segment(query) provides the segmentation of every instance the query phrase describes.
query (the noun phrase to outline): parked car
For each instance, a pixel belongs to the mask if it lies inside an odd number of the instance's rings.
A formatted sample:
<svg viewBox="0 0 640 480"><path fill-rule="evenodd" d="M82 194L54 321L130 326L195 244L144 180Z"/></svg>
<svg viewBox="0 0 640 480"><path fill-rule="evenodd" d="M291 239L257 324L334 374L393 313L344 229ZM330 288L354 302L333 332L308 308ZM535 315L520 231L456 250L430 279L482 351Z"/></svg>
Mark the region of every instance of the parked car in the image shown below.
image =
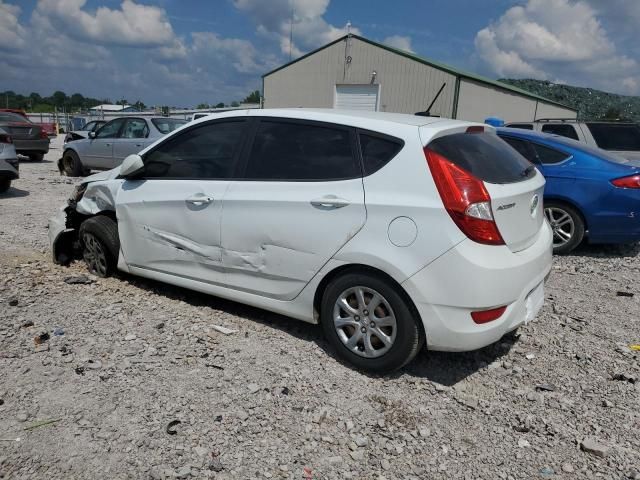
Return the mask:
<svg viewBox="0 0 640 480"><path fill-rule="evenodd" d="M120 270L260 307L324 326L325 334L340 356L362 369L381 373L402 367L413 358L425 342L430 350L472 350L488 345L535 316L544 301L544 280L551 268L551 231L542 211L543 177L536 168L495 135L494 128L460 121L389 113L291 109L232 111L193 122L125 160L121 167L83 179L69 203L51 220L49 233L55 260L71 259L74 245L79 248L91 272L103 277Z"/></svg>
<svg viewBox="0 0 640 480"><path fill-rule="evenodd" d="M48 137L54 136L53 137L57 136L56 127L56 123L52 122L35 122L31 121L24 110L20 109L10 109L6 108L4 109L0 109L0 113L7 112L14 113L22 117L28 121L36 124L41 127Z"/></svg>
<svg viewBox="0 0 640 480"><path fill-rule="evenodd" d="M94 120L89 122L88 122L81 128L76 130L70 131L66 134L64 142L65 144L69 142L81 139L88 138L90 132L95 132L102 126L108 122L104 120Z"/></svg>
<svg viewBox="0 0 640 480"><path fill-rule="evenodd" d="M12 180L19 178L19 163L13 142L11 137L6 130L0 128L0 193L4 193L10 188Z"/></svg>
<svg viewBox="0 0 640 480"><path fill-rule="evenodd" d="M17 113L6 111L0 113L0 127L8 133L12 138L15 149L18 154L27 156L34 161L42 161L45 155L49 150L49 145L50 141L46 133L40 125L35 124L25 117Z"/></svg>
<svg viewBox="0 0 640 480"><path fill-rule="evenodd" d="M86 174L92 170L104 170L111 169L121 164L125 157L133 153L137 153L160 138L187 123L186 120L177 119L166 117L152 117L148 118L136 117L122 117L111 120L100 127L95 131L88 132L88 138L65 143L62 156L58 162L59 170L69 176L78 176Z"/></svg>
<svg viewBox="0 0 640 480"><path fill-rule="evenodd" d="M640 159L640 127L637 123L617 122L579 122L575 120L566 120L542 119L535 122L514 122L506 124L505 127L530 130L567 137L586 144L592 147L600 148L630 159Z"/></svg>
<svg viewBox="0 0 640 480"><path fill-rule="evenodd" d="M640 160L630 160L564 137L511 128L500 128L498 135L539 168L547 180L544 196L545 214L551 225L554 236L554 253L569 253L586 238L591 243L630 243L640 241Z"/></svg>

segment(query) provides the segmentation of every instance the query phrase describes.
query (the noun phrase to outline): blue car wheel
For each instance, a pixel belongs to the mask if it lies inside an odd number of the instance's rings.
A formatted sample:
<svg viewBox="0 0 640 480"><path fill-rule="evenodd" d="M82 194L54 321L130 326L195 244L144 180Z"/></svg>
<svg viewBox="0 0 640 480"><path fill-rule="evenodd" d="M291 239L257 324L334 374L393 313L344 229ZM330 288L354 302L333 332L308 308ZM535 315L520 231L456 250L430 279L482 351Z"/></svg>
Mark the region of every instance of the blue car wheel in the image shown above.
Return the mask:
<svg viewBox="0 0 640 480"><path fill-rule="evenodd" d="M547 202L544 209L545 215L553 231L553 250L554 254L564 254L568 253L574 249L582 242L584 235L584 223L580 214L573 208L564 204L551 202Z"/></svg>

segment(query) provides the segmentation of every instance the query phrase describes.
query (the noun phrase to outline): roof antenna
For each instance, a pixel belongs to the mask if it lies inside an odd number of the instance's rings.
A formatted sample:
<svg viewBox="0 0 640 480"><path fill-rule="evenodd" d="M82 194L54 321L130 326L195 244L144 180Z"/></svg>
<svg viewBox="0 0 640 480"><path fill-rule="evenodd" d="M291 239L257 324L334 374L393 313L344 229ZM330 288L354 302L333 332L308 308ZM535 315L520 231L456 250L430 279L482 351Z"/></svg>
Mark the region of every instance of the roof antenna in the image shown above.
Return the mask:
<svg viewBox="0 0 640 480"><path fill-rule="evenodd" d="M432 116L430 112L431 109L440 95L444 89L446 85L446 82L444 82L438 91L434 98L425 111L416 112L415 115L428 117Z"/></svg>

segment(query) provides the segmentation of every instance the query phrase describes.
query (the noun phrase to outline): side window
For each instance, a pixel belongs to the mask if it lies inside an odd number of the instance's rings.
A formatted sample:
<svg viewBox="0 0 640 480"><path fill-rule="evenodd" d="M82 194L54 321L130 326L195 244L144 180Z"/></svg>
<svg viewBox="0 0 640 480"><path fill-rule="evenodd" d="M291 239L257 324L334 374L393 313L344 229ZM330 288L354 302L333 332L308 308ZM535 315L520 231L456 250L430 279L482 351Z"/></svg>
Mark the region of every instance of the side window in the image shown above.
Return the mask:
<svg viewBox="0 0 640 480"><path fill-rule="evenodd" d="M365 175L369 175L379 170L384 166L399 153L403 146L401 141L384 138L380 136L360 133L359 138L363 159Z"/></svg>
<svg viewBox="0 0 640 480"><path fill-rule="evenodd" d="M121 134L121 138L134 139L146 138L149 133L149 129L145 120L136 118L131 119L127 119L125 126Z"/></svg>
<svg viewBox="0 0 640 480"><path fill-rule="evenodd" d="M262 120L259 124L248 161L245 178L250 179L279 180L298 180L302 181L319 180L336 180L359 177L361 173L352 151L349 129L333 128L322 125L283 122L267 120Z"/></svg>
<svg viewBox="0 0 640 480"><path fill-rule="evenodd" d="M575 140L579 140L577 133L573 125L567 124L544 124L542 127L542 132L547 133L553 134L573 139Z"/></svg>
<svg viewBox="0 0 640 480"><path fill-rule="evenodd" d="M515 128L529 130L533 130L533 126L532 124L520 123L511 123L513 124L508 124L504 126L510 128Z"/></svg>
<svg viewBox="0 0 640 480"><path fill-rule="evenodd" d="M535 143L531 143L531 145L535 151L540 163L545 164L556 164L564 161L571 156L566 153L544 146Z"/></svg>
<svg viewBox="0 0 640 480"><path fill-rule="evenodd" d="M501 136L501 138L528 160L533 163L539 163L534 151L530 147L530 145L527 141L506 136Z"/></svg>
<svg viewBox="0 0 640 480"><path fill-rule="evenodd" d="M118 133L125 120L126 119L120 118L119 119L115 119L109 122L102 127L96 134L96 138L116 138L118 135Z"/></svg>
<svg viewBox="0 0 640 480"><path fill-rule="evenodd" d="M240 141L244 134L246 122L241 121L208 124L182 132L163 143L145 156L145 178L188 178L211 179L226 179L231 178L233 174Z"/></svg>

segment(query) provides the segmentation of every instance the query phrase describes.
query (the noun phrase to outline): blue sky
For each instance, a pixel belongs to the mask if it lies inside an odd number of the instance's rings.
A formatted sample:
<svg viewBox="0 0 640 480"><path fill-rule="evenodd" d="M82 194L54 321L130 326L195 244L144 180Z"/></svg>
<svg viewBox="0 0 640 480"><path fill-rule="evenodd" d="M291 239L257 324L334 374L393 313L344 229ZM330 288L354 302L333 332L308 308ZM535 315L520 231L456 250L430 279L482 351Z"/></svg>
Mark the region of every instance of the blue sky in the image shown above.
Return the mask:
<svg viewBox="0 0 640 480"><path fill-rule="evenodd" d="M47 95L57 90L102 98L140 100L148 104L191 105L239 100L261 85L260 75L289 60L289 21L292 9L294 13L293 57L299 56L344 34L348 20L354 33L489 77L537 78L630 94L640 94L640 47L635 30L640 23L640 0L294 0L0 0L0 90L11 89L25 95L33 91Z"/></svg>

